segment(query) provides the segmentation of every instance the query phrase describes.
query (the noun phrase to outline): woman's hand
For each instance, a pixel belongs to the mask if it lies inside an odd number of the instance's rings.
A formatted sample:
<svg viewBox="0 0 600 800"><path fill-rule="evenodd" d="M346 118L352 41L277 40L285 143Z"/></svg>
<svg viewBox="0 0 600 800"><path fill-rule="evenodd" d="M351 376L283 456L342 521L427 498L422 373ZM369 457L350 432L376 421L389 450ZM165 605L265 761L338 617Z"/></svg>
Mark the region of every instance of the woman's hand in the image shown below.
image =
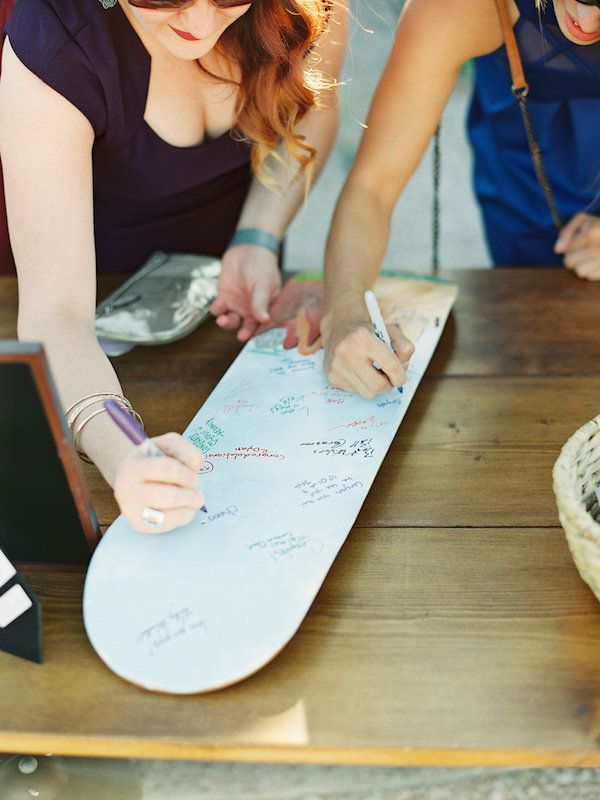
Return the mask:
<svg viewBox="0 0 600 800"><path fill-rule="evenodd" d="M411 341L407 339L397 325L388 325L388 332L396 352L391 351L374 333L370 322L360 318L348 320L341 324L332 322L330 318L324 317L321 327L325 350L324 367L328 380L336 388L352 392L357 392L366 398L372 398L375 394L388 391L405 383L409 360L415 349ZM378 363L379 369L374 367L374 363Z"/></svg>
<svg viewBox="0 0 600 800"><path fill-rule="evenodd" d="M231 330L239 329L237 337L240 342L246 342L253 336L258 326L269 321L268 307L281 288L281 279L277 258L274 253L261 246L243 244L232 247L225 252L222 259L222 268L219 282L218 295L211 308L219 326Z"/></svg>
<svg viewBox="0 0 600 800"><path fill-rule="evenodd" d="M192 444L177 433L167 433L152 440L165 454L165 458L141 457L137 447L121 462L114 485L114 494L122 513L134 530L146 533L162 533L190 523L204 503L204 495L197 489L198 473L204 460L203 454ZM141 513L147 508L164 513L164 522L160 526L150 524Z"/></svg>
<svg viewBox="0 0 600 800"><path fill-rule="evenodd" d="M567 268L572 270L581 278L592 280L600 280L600 218L586 213L579 213L573 217L560 233L554 248L555 252L565 254L563 263Z"/></svg>

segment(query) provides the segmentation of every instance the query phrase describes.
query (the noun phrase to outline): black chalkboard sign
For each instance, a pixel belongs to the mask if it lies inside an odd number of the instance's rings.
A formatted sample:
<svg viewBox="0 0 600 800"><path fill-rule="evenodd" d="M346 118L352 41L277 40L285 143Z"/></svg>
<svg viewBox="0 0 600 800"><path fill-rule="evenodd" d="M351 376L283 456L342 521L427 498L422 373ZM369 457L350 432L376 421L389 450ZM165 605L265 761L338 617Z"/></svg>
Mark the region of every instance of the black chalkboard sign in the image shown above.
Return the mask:
<svg viewBox="0 0 600 800"><path fill-rule="evenodd" d="M42 346L37 343L24 343L3 339L0 343L0 547L11 561L60 564L86 564L98 539L97 525L79 461L52 380Z"/></svg>

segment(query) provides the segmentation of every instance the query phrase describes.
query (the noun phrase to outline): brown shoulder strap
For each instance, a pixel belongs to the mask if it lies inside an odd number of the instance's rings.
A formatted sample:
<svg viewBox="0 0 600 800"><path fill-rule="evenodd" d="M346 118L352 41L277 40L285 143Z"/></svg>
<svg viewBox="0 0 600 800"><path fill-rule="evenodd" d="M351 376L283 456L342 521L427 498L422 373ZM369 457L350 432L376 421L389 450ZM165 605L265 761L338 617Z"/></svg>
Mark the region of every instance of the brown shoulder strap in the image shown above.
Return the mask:
<svg viewBox="0 0 600 800"><path fill-rule="evenodd" d="M522 64L506 0L495 0L500 20L503 33L503 37L509 62L512 80L512 92L518 94L527 94L529 88L525 78Z"/></svg>
<svg viewBox="0 0 600 800"><path fill-rule="evenodd" d="M541 189L553 222L556 228L560 230L563 224L562 219L557 207L545 166L543 156L536 137L527 102L529 87L524 74L523 67L506 0L495 0L501 24L512 80L512 91L519 106L523 119L529 148L537 180Z"/></svg>

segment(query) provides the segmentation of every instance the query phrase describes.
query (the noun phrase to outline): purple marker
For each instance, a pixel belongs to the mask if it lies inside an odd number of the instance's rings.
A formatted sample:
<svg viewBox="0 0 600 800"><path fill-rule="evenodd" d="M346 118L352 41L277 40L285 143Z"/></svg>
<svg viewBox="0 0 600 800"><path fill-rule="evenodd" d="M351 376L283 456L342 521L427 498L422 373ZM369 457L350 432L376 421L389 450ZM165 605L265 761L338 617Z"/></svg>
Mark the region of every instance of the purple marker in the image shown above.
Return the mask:
<svg viewBox="0 0 600 800"><path fill-rule="evenodd" d="M148 457L164 457L165 455L147 435L134 417L121 405L113 399L108 399L104 401L104 406L109 415L125 435L137 446L139 446L141 455ZM200 511L207 513L206 506L201 506Z"/></svg>

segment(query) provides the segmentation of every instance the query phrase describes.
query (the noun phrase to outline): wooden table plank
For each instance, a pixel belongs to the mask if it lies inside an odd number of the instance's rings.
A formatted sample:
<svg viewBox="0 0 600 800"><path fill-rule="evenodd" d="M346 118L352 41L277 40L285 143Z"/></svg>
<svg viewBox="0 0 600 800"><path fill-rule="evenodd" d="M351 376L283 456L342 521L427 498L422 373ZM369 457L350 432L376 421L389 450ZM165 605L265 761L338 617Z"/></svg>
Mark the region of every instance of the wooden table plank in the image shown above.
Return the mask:
<svg viewBox="0 0 600 800"><path fill-rule="evenodd" d="M81 622L82 574L31 569L27 573L43 601L47 663L41 667L0 654L0 684L11 690L0 694L0 750L82 755L388 764L600 765L600 607L576 573L557 522L549 472L562 444L575 429L598 412L600 372L595 363L600 319L600 286L580 281L562 269L461 272L461 294L453 317L353 530L304 625L280 656L250 680L221 692L189 699L150 694L122 682L103 666L88 644ZM183 429L216 384L239 348L233 337L208 324L186 340L164 348L136 350L115 362L127 394L144 415L150 432ZM16 287L0 279L0 336L14 336ZM117 512L109 490L92 470L88 473L101 523L109 523Z"/></svg>
<svg viewBox="0 0 600 800"><path fill-rule="evenodd" d="M82 629L80 608L82 575L72 572L54 573L31 569L26 573L44 605L47 663L40 667L0 653L0 682L11 690L0 695L0 749L75 755L87 755L386 764L527 764L600 765L598 738L600 714L600 607L573 567L561 529L482 530L414 529L355 529L337 559L309 615L288 647L266 668L240 685L204 696L182 697L149 694L118 679L93 654Z"/></svg>
<svg viewBox="0 0 600 800"><path fill-rule="evenodd" d="M600 338L600 284L581 280L566 269L450 270L444 276L459 283L460 291L455 307L429 369L429 375L507 375L586 374L596 372L597 344ZM220 330L210 320L187 339L167 346L155 348L138 348L114 362L123 380L140 377L209 379L217 382L240 348L232 334ZM0 337L10 338L16 335L16 282L14 278L0 278ZM114 289L125 276L100 276L98 297L102 297Z"/></svg>
<svg viewBox="0 0 600 800"><path fill-rule="evenodd" d="M562 375L598 373L597 356L600 337L600 283L580 280L568 269L525 269L449 270L444 276L459 283L459 296L430 367L430 374L460 375Z"/></svg>
<svg viewBox="0 0 600 800"><path fill-rule="evenodd" d="M360 526L554 526L558 521L551 485L551 468L564 442L578 427L599 412L600 377L556 377L551 383L541 378L424 378L418 390L357 520ZM125 384L126 393L143 415L149 432L183 429L211 391L208 382L133 382ZM117 509L109 489L93 467L86 471L100 522L107 525L114 519Z"/></svg>
<svg viewBox="0 0 600 800"><path fill-rule="evenodd" d="M531 269L451 270L444 276L459 283L459 296L429 368L429 375L570 375L596 373L597 344L600 339L600 284L579 279L566 269ZM123 379L149 376L175 378L185 376L196 378L204 377L217 381L240 349L231 333L220 331L212 321L208 321L187 341L159 348L139 348L114 362ZM101 293L116 284L115 278L100 280Z"/></svg>
<svg viewBox="0 0 600 800"><path fill-rule="evenodd" d="M18 295L16 278L11 278L0 275L0 338L16 338L17 324L17 313Z"/></svg>
<svg viewBox="0 0 600 800"><path fill-rule="evenodd" d="M476 270L448 270L443 277L458 282L460 290L456 304L429 369L429 375L566 375L596 373L597 344L600 338L600 283L580 280L566 269L516 269ZM210 377L219 376L219 367L230 363L238 348L233 337L209 322L202 326L190 348L178 343L161 350L158 364L152 349L142 348L136 353L119 360L122 377L154 374L170 377L197 373L200 368ZM100 294L105 294L118 284L118 278L103 276L100 280ZM197 345L203 351L201 364L192 356ZM221 361L213 362L214 347L221 349Z"/></svg>

